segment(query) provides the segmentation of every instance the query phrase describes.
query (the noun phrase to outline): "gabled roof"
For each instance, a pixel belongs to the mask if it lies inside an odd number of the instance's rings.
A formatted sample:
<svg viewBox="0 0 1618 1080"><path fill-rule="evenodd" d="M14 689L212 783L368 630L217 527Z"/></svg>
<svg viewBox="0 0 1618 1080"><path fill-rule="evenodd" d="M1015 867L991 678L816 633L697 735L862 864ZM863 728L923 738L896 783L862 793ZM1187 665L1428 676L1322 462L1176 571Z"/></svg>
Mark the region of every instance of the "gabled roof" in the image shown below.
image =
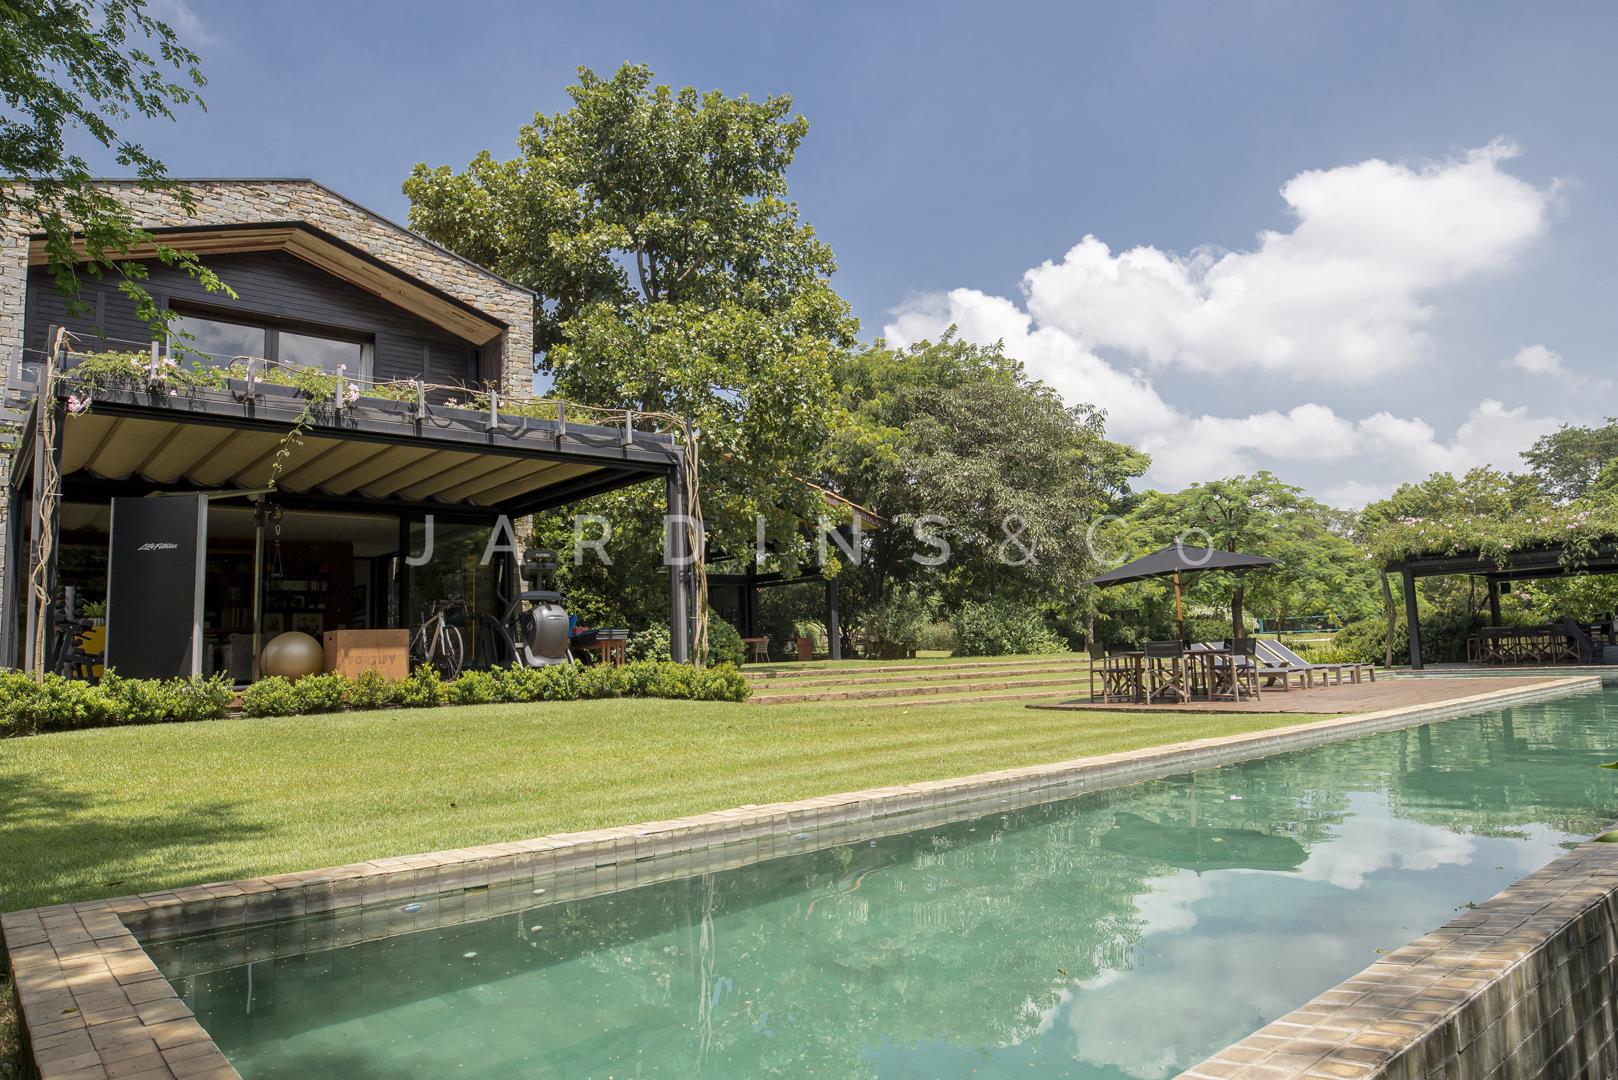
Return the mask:
<svg viewBox="0 0 1618 1080"><path fill-rule="evenodd" d="M499 336L508 324L426 282L304 221L279 221L147 228L154 240L136 244L110 255L117 260L144 260L154 258L161 243L206 257L211 254L284 251L335 277L416 314L447 331L480 346ZM29 265L42 266L49 261L44 238L35 236L29 244ZM82 252L84 244L77 240L74 246Z"/></svg>

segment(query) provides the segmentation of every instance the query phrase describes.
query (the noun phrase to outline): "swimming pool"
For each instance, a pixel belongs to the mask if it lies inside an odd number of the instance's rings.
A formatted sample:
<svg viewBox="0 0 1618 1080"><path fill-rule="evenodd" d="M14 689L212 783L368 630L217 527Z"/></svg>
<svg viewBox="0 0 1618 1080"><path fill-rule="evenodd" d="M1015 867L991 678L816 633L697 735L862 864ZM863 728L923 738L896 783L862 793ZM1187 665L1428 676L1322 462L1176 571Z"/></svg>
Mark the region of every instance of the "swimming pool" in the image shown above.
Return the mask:
<svg viewBox="0 0 1618 1080"><path fill-rule="evenodd" d="M519 913L411 932L407 903L380 914L406 932L345 947L288 951L277 939L313 940L312 921L148 943L148 951L244 1077L936 1077L1165 1077L1193 1064L1526 874L1618 817L1618 773L1594 767L1618 756L1618 693L1608 690L1349 741L590 899L535 904Z"/></svg>

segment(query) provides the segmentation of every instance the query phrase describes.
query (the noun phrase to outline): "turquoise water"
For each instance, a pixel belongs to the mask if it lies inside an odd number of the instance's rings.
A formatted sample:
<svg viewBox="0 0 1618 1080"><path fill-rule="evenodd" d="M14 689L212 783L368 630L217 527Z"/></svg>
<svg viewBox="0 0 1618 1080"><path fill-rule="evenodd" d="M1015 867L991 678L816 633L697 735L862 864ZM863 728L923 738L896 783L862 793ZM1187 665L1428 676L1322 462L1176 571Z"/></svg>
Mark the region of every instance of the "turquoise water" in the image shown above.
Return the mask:
<svg viewBox="0 0 1618 1080"><path fill-rule="evenodd" d="M174 976L177 987L245 1078L1018 1077L1155 1078L1172 1076L1512 882L1618 818L1618 773L1594 767L1618 756L1618 693L1609 691L1381 735L663 885L348 947ZM195 942L152 947L169 972Z"/></svg>

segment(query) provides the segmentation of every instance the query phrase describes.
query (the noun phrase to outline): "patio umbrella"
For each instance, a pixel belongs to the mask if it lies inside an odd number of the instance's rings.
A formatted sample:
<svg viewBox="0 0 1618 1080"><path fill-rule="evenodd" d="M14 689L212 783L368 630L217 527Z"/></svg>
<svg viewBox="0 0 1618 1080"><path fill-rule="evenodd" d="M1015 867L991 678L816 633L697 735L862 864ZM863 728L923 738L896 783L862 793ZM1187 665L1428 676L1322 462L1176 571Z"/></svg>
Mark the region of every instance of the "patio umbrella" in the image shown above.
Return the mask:
<svg viewBox="0 0 1618 1080"><path fill-rule="evenodd" d="M1273 558L1181 544L1173 544L1141 557L1091 579L1089 583L1103 588L1113 585L1159 577L1172 577L1174 582L1176 614L1181 640L1185 640L1185 625L1181 595L1181 574L1217 570L1243 574L1251 570L1267 568L1276 565ZM1233 606L1233 636L1242 637L1239 588Z"/></svg>

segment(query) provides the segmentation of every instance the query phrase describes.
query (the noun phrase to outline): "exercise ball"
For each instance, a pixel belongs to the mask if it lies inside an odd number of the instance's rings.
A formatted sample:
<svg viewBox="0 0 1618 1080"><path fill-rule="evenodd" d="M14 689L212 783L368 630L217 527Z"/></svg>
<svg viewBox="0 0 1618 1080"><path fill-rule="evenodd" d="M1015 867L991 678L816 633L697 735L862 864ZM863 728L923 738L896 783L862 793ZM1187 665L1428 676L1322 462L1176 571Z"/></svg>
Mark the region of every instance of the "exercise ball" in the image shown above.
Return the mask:
<svg viewBox="0 0 1618 1080"><path fill-rule="evenodd" d="M320 642L306 632L288 631L277 635L264 646L260 658L261 673L265 676L280 676L292 679L321 672L324 662L324 649Z"/></svg>

